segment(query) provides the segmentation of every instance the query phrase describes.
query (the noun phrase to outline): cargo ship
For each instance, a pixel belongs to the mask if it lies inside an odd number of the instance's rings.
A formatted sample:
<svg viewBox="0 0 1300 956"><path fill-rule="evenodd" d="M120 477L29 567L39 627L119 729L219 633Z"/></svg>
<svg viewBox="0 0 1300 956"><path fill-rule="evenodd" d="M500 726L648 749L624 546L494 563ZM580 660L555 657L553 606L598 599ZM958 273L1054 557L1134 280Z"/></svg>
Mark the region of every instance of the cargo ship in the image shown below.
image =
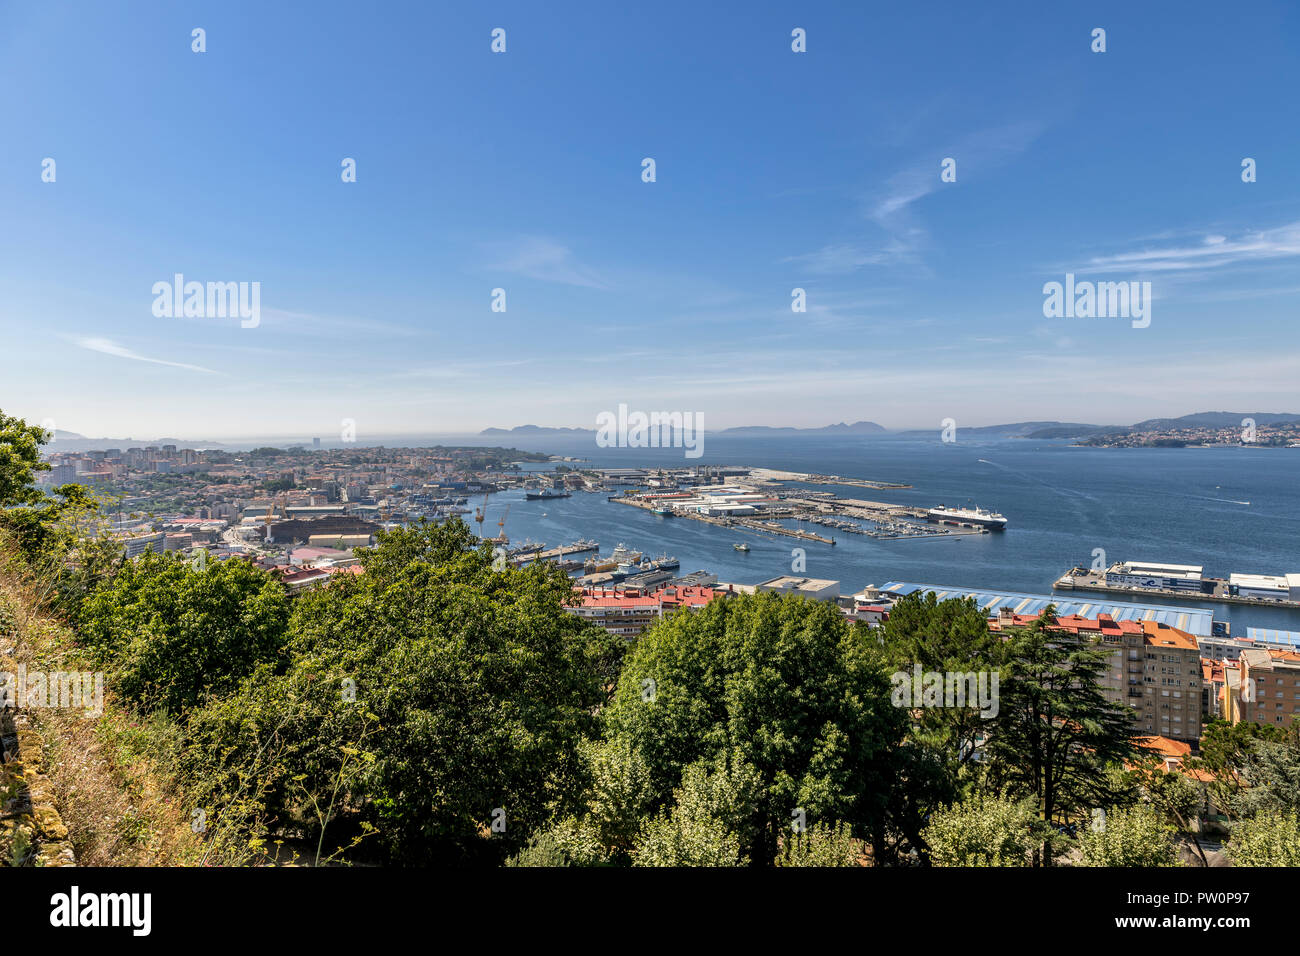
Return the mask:
<svg viewBox="0 0 1300 956"><path fill-rule="evenodd" d="M977 525L997 531L1005 530L1007 523L1006 517L999 513L987 511L978 507L963 508L959 507L946 507L942 504L927 511L927 520L934 522Z"/></svg>

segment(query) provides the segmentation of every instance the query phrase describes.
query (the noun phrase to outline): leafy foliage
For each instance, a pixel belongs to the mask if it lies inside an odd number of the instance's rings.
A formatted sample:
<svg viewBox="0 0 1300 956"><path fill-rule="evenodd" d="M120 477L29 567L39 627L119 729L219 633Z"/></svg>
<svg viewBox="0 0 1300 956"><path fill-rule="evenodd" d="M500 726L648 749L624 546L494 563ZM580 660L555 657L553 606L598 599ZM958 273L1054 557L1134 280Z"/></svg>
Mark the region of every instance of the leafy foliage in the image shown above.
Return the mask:
<svg viewBox="0 0 1300 956"><path fill-rule="evenodd" d="M40 447L49 440L49 433L38 426L30 425L21 419L6 415L0 409L0 508L37 503L41 498L40 492L34 487L34 472L49 470L50 466L40 459Z"/></svg>
<svg viewBox="0 0 1300 956"><path fill-rule="evenodd" d="M200 704L207 696L229 694L258 666L278 659L287 637L289 602L283 588L263 571L240 559L211 564L199 572L173 554L161 555L147 550L138 562L130 562L88 598L82 611L80 632L85 646L102 662L113 665L115 687L143 711L162 709L174 715Z"/></svg>
<svg viewBox="0 0 1300 956"><path fill-rule="evenodd" d="M1158 810L1146 804L1139 803L1128 809L1116 809L1098 819L1098 824L1085 830L1078 841L1083 865L1093 867L1171 867L1179 865L1177 845L1172 838L1171 829Z"/></svg>
<svg viewBox="0 0 1300 956"><path fill-rule="evenodd" d="M1039 818L1035 803L1030 799L1015 801L994 796L976 796L935 812L924 832L924 838L929 847L933 865L944 867L1019 867L1028 865L1033 854L1047 838L1048 828Z"/></svg>
<svg viewBox="0 0 1300 956"><path fill-rule="evenodd" d="M1044 822L1062 824L1088 815L1092 807L1115 805L1123 796L1112 769L1133 758L1137 752L1129 709L1106 698L1099 684L1110 652L1052 628L1053 607L1049 606L1031 626L1012 636L1008 642L1006 675L1001 687L1000 710L989 739L990 781L996 790L1013 799L1032 797ZM1053 850L1045 842L1040 859L1043 865L1052 865Z"/></svg>
<svg viewBox="0 0 1300 956"><path fill-rule="evenodd" d="M1233 824L1230 838L1226 847L1229 856L1235 866L1300 866L1300 816L1294 811L1264 810L1251 818Z"/></svg>
<svg viewBox="0 0 1300 956"><path fill-rule="evenodd" d="M547 567L494 572L490 554L458 523L388 532L365 558L366 574L340 580L297 599L293 610L288 673L262 683L248 682L239 695L195 717L191 766L196 778L216 773L227 792L240 792L246 778L259 778L265 818L283 823L299 812L290 782L302 775L303 790L315 794L340 772L346 747L356 748L363 725L369 727L364 749L370 755L349 788L347 807L377 832L384 857L394 862L461 863L504 859L524 848L530 836L578 806L585 772L579 745L596 730L595 712L607 697L602 669L622 642L563 610L572 588L563 572ZM205 767L206 754L216 754L216 766Z"/></svg>
<svg viewBox="0 0 1300 956"><path fill-rule="evenodd" d="M648 769L653 806L666 812L657 825L657 846L670 846L674 792L687 785L686 770L693 765L752 769L756 782L738 824L739 852L756 864L771 865L777 854L779 837L799 809L811 823L845 822L865 832L882 825L891 778L891 749L902 737L906 716L888 702L888 685L878 662L833 605L793 597L762 594L714 602L697 612L680 611L641 637L627 660L613 700L604 715L606 738L637 753ZM696 769L688 793L703 786ZM683 827L699 817L679 818Z"/></svg>

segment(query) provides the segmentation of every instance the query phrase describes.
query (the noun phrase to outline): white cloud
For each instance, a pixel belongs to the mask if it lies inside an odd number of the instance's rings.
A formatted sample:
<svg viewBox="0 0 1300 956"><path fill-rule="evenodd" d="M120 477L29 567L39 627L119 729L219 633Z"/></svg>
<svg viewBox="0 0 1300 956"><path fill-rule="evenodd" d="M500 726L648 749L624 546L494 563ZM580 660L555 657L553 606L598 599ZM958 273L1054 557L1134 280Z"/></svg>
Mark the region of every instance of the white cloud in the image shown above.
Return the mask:
<svg viewBox="0 0 1300 956"><path fill-rule="evenodd" d="M219 374L213 370L199 366L148 357L129 349L106 338L82 336L73 336L68 339L80 348L125 359L209 374Z"/></svg>
<svg viewBox="0 0 1300 956"><path fill-rule="evenodd" d="M1234 240L1220 235L1207 235L1199 246L1185 240L1179 244L1091 258L1084 271L1102 273L1126 271L1159 272L1186 272L1210 270L1243 263L1252 264L1300 256L1300 222L1247 233Z"/></svg>
<svg viewBox="0 0 1300 956"><path fill-rule="evenodd" d="M505 243L494 244L493 249L500 260L489 266L490 270L507 272L538 280L589 288L604 289L609 286L596 271L578 261L567 246L551 238L532 236Z"/></svg>

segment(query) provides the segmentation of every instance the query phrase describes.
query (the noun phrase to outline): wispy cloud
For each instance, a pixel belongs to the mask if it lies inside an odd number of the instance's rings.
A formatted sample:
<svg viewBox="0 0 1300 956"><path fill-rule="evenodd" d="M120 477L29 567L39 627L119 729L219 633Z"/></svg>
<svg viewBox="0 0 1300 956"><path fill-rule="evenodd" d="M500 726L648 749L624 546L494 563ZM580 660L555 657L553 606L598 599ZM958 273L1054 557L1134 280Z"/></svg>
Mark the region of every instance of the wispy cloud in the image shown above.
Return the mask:
<svg viewBox="0 0 1300 956"><path fill-rule="evenodd" d="M814 252L786 258L782 261L802 264L808 272L821 275L832 275L852 273L866 266L887 265L916 261L924 236L924 230L912 229L891 237L882 245L870 246L866 244L847 243L827 245Z"/></svg>
<svg viewBox="0 0 1300 956"><path fill-rule="evenodd" d="M788 258L783 261L802 263L810 273L829 275L852 273L869 266L920 265L929 241L929 233L913 211L914 204L940 188L941 159L950 157L957 161L957 183L963 183L1001 166L1025 150L1041 133L1044 126L1023 121L969 134L952 144L933 148L926 154L891 175L880 188L868 191L862 198L865 217L883 231L884 238L829 244L813 252Z"/></svg>
<svg viewBox="0 0 1300 956"><path fill-rule="evenodd" d="M144 356L107 338L82 336L69 336L68 340L77 346L84 349L125 359L209 374L220 374L213 370L192 364L176 362Z"/></svg>
<svg viewBox="0 0 1300 956"><path fill-rule="evenodd" d="M941 159L951 157L957 162L957 183L966 182L972 175L979 176L1006 163L1024 151L1042 132L1044 127L1039 123L1019 122L979 131L965 136L948 147L934 150L924 158L895 173L887 181L884 189L867 197L869 218L885 227L893 227L916 201L935 191L942 185L939 176Z"/></svg>
<svg viewBox="0 0 1300 956"><path fill-rule="evenodd" d="M1220 234L1207 234L1198 244L1186 239L1177 244L1091 258L1085 271L1101 273L1112 272L1186 272L1210 270L1238 264L1253 264L1300 256L1300 221L1290 224L1247 233L1236 239L1230 239Z"/></svg>
<svg viewBox="0 0 1300 956"><path fill-rule="evenodd" d="M490 248L497 260L488 267L492 270L511 273L538 280L582 287L600 289L608 288L606 281L593 269L577 260L569 247L551 238L535 236L527 236L510 242L493 244Z"/></svg>

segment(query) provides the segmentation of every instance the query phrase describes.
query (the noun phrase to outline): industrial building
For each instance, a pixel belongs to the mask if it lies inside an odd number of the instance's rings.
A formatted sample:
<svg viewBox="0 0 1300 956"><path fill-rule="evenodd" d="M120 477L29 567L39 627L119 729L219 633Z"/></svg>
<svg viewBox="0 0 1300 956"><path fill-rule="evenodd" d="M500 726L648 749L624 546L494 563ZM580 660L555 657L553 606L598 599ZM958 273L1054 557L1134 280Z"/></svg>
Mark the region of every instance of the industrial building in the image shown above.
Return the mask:
<svg viewBox="0 0 1300 956"><path fill-rule="evenodd" d="M1130 561L1114 563L1105 572L1105 583L1111 586L1186 591L1193 593L1205 593L1208 586L1203 574L1203 567Z"/></svg>
<svg viewBox="0 0 1300 956"><path fill-rule="evenodd" d="M838 601L840 594L840 582L836 580L817 579L795 576L782 576L758 584L755 590L786 594L790 594L822 600Z"/></svg>
<svg viewBox="0 0 1300 956"><path fill-rule="evenodd" d="M1269 600L1288 601L1300 601L1300 573L1277 575L1265 575L1232 573L1229 578L1229 593L1235 596Z"/></svg>
<svg viewBox="0 0 1300 956"><path fill-rule="evenodd" d="M1154 621L1186 632L1198 638L1214 635L1213 611L1206 609L1084 599L1069 597L898 582L889 582L878 590L883 597L898 597L919 591L932 591L941 599L972 597L978 606L994 616L1001 607L1010 607L1015 614L1037 615L1050 604L1055 605L1057 615L1095 618L1104 614L1116 620Z"/></svg>

